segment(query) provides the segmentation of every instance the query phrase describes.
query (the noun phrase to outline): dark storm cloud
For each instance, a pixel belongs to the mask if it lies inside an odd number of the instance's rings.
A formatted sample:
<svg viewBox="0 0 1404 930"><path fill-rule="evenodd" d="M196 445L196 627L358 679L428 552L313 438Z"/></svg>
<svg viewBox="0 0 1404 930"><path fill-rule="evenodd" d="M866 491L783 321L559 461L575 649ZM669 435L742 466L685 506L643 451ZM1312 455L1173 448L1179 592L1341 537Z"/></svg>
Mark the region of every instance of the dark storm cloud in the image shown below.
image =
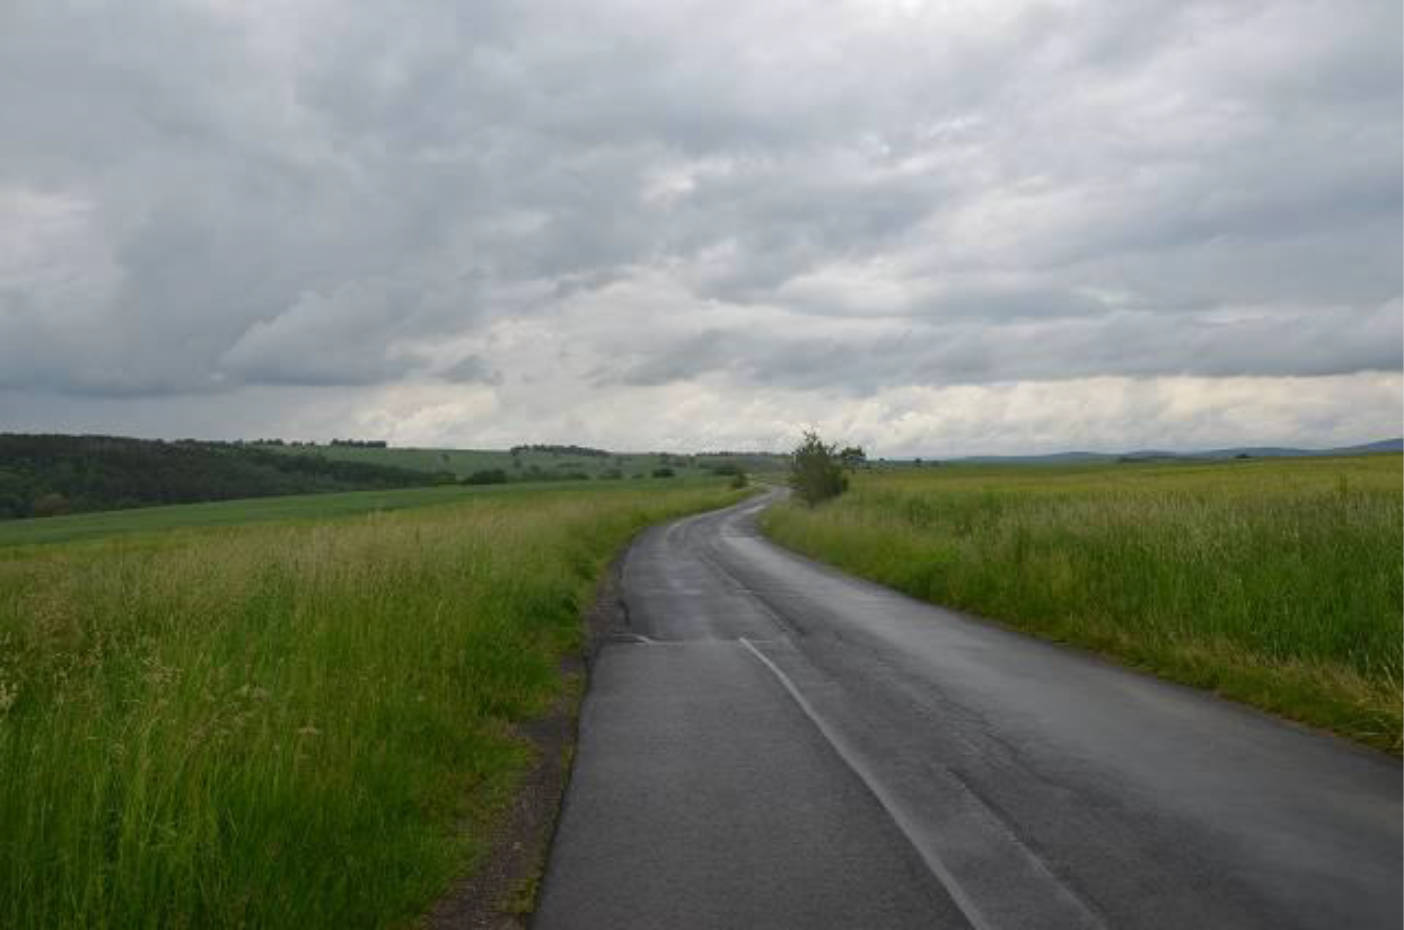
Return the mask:
<svg viewBox="0 0 1404 930"><path fill-rule="evenodd" d="M1338 8L1302 2L1044 4L625 4L423 2L412 6L151 1L106 5L19 1L0 18L0 388L118 397L227 394L251 386L360 387L428 380L502 386L499 328L534 321L555 342L527 361L545 369L578 371L582 385L656 387L687 379L861 395L891 387L1127 375L1313 375L1400 369L1401 69L1399 4L1375 0ZM628 309L590 298L632 283L637 296Z"/></svg>

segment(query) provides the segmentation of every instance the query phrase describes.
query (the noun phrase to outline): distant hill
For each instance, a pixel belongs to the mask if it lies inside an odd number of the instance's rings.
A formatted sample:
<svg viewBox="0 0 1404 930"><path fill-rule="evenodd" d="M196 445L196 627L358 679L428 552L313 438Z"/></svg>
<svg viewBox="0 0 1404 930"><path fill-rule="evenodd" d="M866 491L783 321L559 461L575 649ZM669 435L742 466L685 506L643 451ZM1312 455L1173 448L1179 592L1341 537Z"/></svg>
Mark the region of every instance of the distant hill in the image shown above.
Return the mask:
<svg viewBox="0 0 1404 930"><path fill-rule="evenodd" d="M1326 449L1308 449L1289 447L1237 447L1185 453L1149 450L1138 451L1125 454L1122 458L1144 458L1227 459L1243 457L1259 458L1337 456L1404 452L1404 439L1391 439L1366 444Z"/></svg>
<svg viewBox="0 0 1404 930"><path fill-rule="evenodd" d="M1325 449L1309 449L1289 447L1237 447L1191 452L1178 452L1163 450L1139 450L1123 453L1104 453L1077 451L1040 455L1016 456L972 456L942 460L970 464L1073 464L1103 461L1132 460L1217 460L1244 457L1255 458L1337 456L1404 452L1404 438L1394 438L1365 444Z"/></svg>
<svg viewBox="0 0 1404 930"><path fill-rule="evenodd" d="M1090 462L1115 460L1117 456L1112 454L1076 451L1039 455L1001 455L972 456L939 460L946 462L968 464L1074 464ZM925 461L938 461L933 458Z"/></svg>
<svg viewBox="0 0 1404 930"><path fill-rule="evenodd" d="M316 455L288 456L253 444L147 440L106 436L0 434L0 519L52 515L62 513L303 493L409 487L435 483L435 476L425 472L361 462L338 461Z"/></svg>

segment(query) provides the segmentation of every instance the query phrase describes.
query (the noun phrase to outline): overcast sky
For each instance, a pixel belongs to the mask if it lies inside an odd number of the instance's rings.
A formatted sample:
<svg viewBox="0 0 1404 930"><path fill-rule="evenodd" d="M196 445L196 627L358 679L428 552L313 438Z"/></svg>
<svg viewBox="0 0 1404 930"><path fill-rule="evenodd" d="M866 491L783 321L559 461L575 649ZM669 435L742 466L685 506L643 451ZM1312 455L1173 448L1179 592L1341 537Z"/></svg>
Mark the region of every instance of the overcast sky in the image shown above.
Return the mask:
<svg viewBox="0 0 1404 930"><path fill-rule="evenodd" d="M882 455L1347 443L1400 435L1401 402L1401 6L1398 0L1110 0L1071 2L420 0L409 4L313 0L3 0L0 16L0 430L101 432L170 437L385 438L396 444L490 447L545 440L630 449L784 448L809 425Z"/></svg>

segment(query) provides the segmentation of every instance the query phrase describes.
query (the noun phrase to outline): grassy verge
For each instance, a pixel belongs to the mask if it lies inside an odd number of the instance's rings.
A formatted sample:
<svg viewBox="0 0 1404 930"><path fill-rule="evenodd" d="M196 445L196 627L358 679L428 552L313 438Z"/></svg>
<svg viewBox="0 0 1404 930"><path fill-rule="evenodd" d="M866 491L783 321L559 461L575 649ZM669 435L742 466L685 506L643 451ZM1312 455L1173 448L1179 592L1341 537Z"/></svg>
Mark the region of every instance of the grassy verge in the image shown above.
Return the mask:
<svg viewBox="0 0 1404 930"><path fill-rule="evenodd" d="M1075 467L946 467L859 475L850 494L812 510L793 504L772 509L765 518L766 532L785 545L923 599L987 616L1049 638L1085 646L1173 679L1208 689L1399 754L1401 746L1401 561L1404 506L1399 455L1174 465L1106 465Z"/></svg>
<svg viewBox="0 0 1404 930"><path fill-rule="evenodd" d="M104 541L17 547L0 567L0 927L341 927L394 925L414 919L481 850L482 833L458 828L482 820L506 798L529 759L509 724L547 708L559 690L558 659L580 643L579 612L608 558L642 525L735 499L717 483L646 490L617 487L482 495L447 504L344 519L194 531L173 543L163 535L119 535Z"/></svg>

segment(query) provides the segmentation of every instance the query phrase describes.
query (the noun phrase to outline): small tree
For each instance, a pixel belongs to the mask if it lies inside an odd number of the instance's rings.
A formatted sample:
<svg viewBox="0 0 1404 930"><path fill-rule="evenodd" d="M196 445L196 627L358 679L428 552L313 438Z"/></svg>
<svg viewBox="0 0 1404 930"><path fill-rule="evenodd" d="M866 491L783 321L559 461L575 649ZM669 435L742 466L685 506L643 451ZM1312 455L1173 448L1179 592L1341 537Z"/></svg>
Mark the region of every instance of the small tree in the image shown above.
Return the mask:
<svg viewBox="0 0 1404 930"><path fill-rule="evenodd" d="M487 485L508 483L508 476L502 468L476 470L461 481L466 485Z"/></svg>
<svg viewBox="0 0 1404 930"><path fill-rule="evenodd" d="M843 464L837 444L825 444L815 431L806 431L802 442L791 454L789 483L795 494L811 507L820 502L839 495L847 489L848 481L843 472Z"/></svg>

